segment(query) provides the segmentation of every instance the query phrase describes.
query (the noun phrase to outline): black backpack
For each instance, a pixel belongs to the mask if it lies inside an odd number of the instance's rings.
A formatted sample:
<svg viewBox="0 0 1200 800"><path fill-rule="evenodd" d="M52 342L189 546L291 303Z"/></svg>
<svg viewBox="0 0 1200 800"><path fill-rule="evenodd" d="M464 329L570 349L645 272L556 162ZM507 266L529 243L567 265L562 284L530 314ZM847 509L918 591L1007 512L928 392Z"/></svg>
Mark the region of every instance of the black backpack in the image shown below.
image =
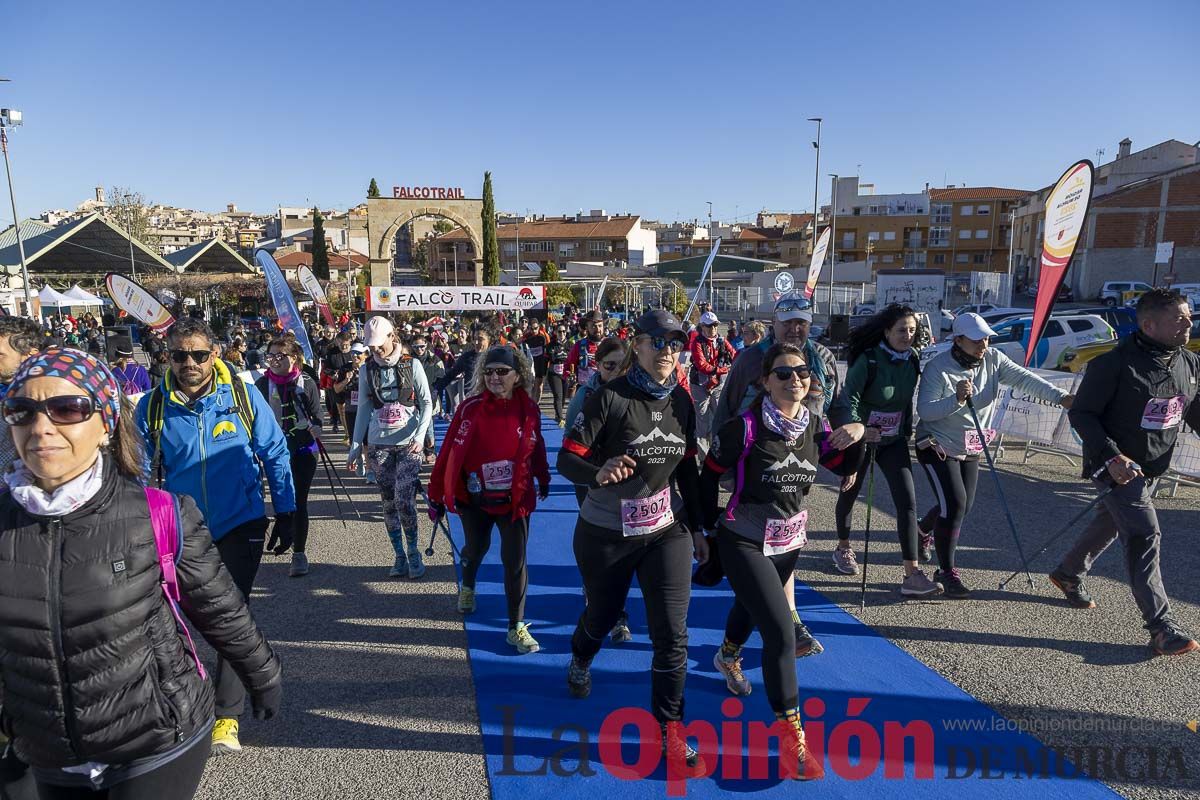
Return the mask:
<svg viewBox="0 0 1200 800"><path fill-rule="evenodd" d="M390 402L397 402L409 408L416 406L412 360L403 357L397 366L381 366L371 357L366 363L368 382L368 394L373 407L377 409ZM385 370L394 372L396 376L396 397L392 399L383 397L383 374Z"/></svg>

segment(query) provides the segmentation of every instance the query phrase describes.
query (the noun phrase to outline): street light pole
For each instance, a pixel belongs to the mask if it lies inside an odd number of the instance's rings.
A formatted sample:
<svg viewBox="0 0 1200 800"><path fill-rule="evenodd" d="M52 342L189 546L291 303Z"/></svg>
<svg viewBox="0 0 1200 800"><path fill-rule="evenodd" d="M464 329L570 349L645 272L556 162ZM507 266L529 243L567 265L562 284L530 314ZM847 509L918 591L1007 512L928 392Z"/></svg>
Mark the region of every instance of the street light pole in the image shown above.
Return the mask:
<svg viewBox="0 0 1200 800"><path fill-rule="evenodd" d="M706 201L708 208L708 234L711 252L714 240L713 230L712 207L713 205L711 201ZM710 269L709 280L709 302L713 309L715 309L715 290L712 272Z"/></svg>
<svg viewBox="0 0 1200 800"><path fill-rule="evenodd" d="M8 142L6 130L10 122L10 111L6 110L0 116L0 150L3 150L9 192L14 224L14 231L17 242L23 282L27 313L32 318L34 313L25 253L21 236L13 186L10 163L7 146ZM18 112L16 124L20 124L20 116Z"/></svg>
<svg viewBox="0 0 1200 800"><path fill-rule="evenodd" d="M131 266L131 277L136 282L136 269L134 256L132 230L132 208L130 202L131 195L127 193L122 196L125 202L127 237L129 242L129 246Z"/></svg>
<svg viewBox="0 0 1200 800"><path fill-rule="evenodd" d="M808 118L808 121L812 121L817 123L817 139L813 143L816 153L816 160L814 178L814 200L813 223L812 245L815 249L817 241L817 230L819 178L820 148L821 130L823 118ZM832 315L833 297L832 282L830 286L829 306L827 313Z"/></svg>

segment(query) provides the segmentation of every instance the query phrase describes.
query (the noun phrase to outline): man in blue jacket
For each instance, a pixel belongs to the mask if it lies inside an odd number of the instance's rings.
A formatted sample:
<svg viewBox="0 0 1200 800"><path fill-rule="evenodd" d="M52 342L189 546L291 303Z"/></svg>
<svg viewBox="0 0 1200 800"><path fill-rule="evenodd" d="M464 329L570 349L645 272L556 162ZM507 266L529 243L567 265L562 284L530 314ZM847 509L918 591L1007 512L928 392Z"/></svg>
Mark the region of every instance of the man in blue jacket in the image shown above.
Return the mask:
<svg viewBox="0 0 1200 800"><path fill-rule="evenodd" d="M260 462L267 475L275 517L274 533L285 549L291 543L295 494L286 439L263 395L249 387L220 360L213 356L214 334L202 320L186 318L176 322L167 338L171 368L160 385L140 398L136 412L137 424L146 440L152 476L162 476L163 489L192 496L202 512L222 560L237 586L248 600L262 556L268 526L260 477ZM215 752L239 752L238 719L244 709L245 689L231 667L222 660L217 665L215 695L216 722L211 743Z"/></svg>

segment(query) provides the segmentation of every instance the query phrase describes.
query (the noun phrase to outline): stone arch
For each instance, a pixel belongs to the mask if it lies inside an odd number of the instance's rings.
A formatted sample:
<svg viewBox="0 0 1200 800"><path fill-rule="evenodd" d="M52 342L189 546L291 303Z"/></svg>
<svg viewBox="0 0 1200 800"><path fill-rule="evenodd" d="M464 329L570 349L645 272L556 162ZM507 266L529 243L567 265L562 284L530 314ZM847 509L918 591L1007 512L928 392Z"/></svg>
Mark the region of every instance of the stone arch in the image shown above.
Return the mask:
<svg viewBox="0 0 1200 800"><path fill-rule="evenodd" d="M445 219L463 228L470 236L474 250L478 258L482 252L482 241L476 227L482 222L473 223L469 222L451 209L439 206L423 206L401 212L385 230L384 234L377 244L378 249L374 257L378 259L385 259L390 257L390 246L394 238L402 227L419 218L431 216Z"/></svg>

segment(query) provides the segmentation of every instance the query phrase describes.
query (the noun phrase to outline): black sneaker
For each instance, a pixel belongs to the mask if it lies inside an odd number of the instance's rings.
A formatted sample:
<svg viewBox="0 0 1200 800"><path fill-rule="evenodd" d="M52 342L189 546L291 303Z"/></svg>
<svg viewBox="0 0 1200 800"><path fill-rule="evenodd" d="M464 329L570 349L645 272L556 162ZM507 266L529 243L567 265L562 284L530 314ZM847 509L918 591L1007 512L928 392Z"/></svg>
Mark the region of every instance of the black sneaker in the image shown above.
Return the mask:
<svg viewBox="0 0 1200 800"><path fill-rule="evenodd" d="M927 533L922 530L919 533L919 539L918 558L921 563L930 563L933 559L933 552L934 538L932 533Z"/></svg>
<svg viewBox="0 0 1200 800"><path fill-rule="evenodd" d="M610 632L611 641L615 644L620 644L628 642L632 640L632 634L628 624L628 618L623 612L622 614Z"/></svg>
<svg viewBox="0 0 1200 800"><path fill-rule="evenodd" d="M1084 609L1095 609L1096 604L1084 586L1082 579L1073 579L1057 568L1047 576L1051 582L1062 591L1069 605L1075 608Z"/></svg>
<svg viewBox="0 0 1200 800"><path fill-rule="evenodd" d="M567 681L569 691L572 697L579 699L587 698L590 694L591 688L590 663L581 662L578 658L573 656L568 668Z"/></svg>
<svg viewBox="0 0 1200 800"><path fill-rule="evenodd" d="M660 727L662 734L662 753L668 764L682 765L684 773L683 777L692 778L704 777L705 773L705 762L698 752L687 743L686 738L679 734L680 722L661 722Z"/></svg>
<svg viewBox="0 0 1200 800"><path fill-rule="evenodd" d="M1200 650L1200 644L1181 630L1173 623L1169 622L1152 634L1150 645L1157 655L1180 655Z"/></svg>
<svg viewBox="0 0 1200 800"><path fill-rule="evenodd" d="M961 580L957 568L945 571L939 569L935 571L933 581L941 585L943 589L943 596L952 599L969 599L971 595L970 591Z"/></svg>
<svg viewBox="0 0 1200 800"><path fill-rule="evenodd" d="M822 653L824 649L820 642L816 639L805 625L801 622L796 621L794 624L796 646L795 651L796 658L801 658Z"/></svg>

